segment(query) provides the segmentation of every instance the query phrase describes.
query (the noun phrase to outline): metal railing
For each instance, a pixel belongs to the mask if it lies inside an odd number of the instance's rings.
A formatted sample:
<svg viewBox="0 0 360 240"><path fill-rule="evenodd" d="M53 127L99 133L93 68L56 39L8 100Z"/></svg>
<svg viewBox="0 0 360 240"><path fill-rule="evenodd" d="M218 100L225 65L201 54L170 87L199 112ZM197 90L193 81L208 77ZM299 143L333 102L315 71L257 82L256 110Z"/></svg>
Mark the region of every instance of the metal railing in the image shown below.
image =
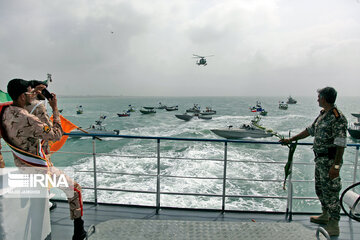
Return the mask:
<svg viewBox="0 0 360 240"><path fill-rule="evenodd" d="M79 171L80 172L93 172L94 187L83 187L83 189L89 189L94 191L94 201L95 205L98 204L98 191L115 191L150 194L156 194L155 207L157 215L161 207L161 195L203 196L210 197L221 197L221 211L224 212L226 205L226 198L231 198L235 197L240 198L252 198L287 199L286 214L286 219L291 221L292 215L292 205L293 199L318 199L314 197L293 197L293 182L311 182L314 180L292 180L292 174L290 174L287 181L288 191L287 196L272 196L250 195L230 195L226 193L226 184L227 180L241 180L250 181L273 182L281 182L284 180L271 179L267 180L261 179L237 178L227 178L227 163L232 162L245 162L273 164L284 164L284 162L260 161L248 161L228 160L228 143L245 144L256 144L279 145L279 142L263 141L230 140L224 139L207 139L160 137L142 136L118 135L84 134L80 133L67 134L67 135L79 137L92 137L93 153L86 153L93 156L93 170ZM224 144L224 155L223 159L200 159L202 158L193 159L185 158L188 160L202 160L223 162L223 170L222 177L205 177L162 175L160 167L162 159L180 159L182 158L161 157L160 143L164 141L178 141L201 142L215 142ZM146 139L156 141L156 155L149 158L156 158L157 162L157 169L156 174L141 174L99 171L97 169L97 165L96 161L98 155L105 155L96 152L96 137L135 139ZM174 178L186 178L222 180L222 194L189 193L173 192L161 192L161 177ZM137 176L156 177L156 191L133 190L98 187L97 176L100 173L104 173ZM360 144L348 144L347 147L356 147L355 156L353 178L353 183L357 182L356 181L358 164L358 160ZM298 143L298 145L311 146L313 143ZM313 165L313 163L295 163L293 164ZM144 158L138 156L124 156L127 157L135 157ZM113 156L110 154L105 154L108 156ZM77 153L81 155L85 153ZM351 164L343 164L346 165L353 165Z"/></svg>

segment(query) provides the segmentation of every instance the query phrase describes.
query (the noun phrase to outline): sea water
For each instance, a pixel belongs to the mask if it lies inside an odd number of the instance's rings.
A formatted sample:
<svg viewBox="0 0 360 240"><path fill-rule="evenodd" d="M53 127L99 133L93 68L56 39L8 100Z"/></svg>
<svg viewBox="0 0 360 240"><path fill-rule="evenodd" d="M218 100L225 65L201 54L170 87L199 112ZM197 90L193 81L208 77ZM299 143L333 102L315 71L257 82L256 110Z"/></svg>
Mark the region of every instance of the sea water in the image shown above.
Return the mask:
<svg viewBox="0 0 360 240"><path fill-rule="evenodd" d="M257 113L253 113L248 109L259 101L269 114L261 119L261 125L285 136L297 134L312 123L321 110L315 97L295 97L298 103L290 105L287 111L278 108L279 101L286 101L286 97L59 97L59 109L63 109L62 115L78 126L85 128L92 124L102 115L106 116L104 123L107 130L119 129L121 135L192 138L213 139L222 139L209 130L231 126L237 127L252 120ZM176 141L161 141L161 192L192 193L214 195L222 195L222 189L224 165L224 143ZM97 187L152 192L156 191L157 155L157 144L155 140L108 138L96 139L97 171L103 172L97 175ZM282 182L264 182L258 180L284 180L284 166L287 160L288 147L279 145L239 144L229 143L227 153L227 174L226 195L276 196L287 197L287 192L282 189ZM51 156L55 166L69 168L84 172L76 173L75 178L83 187L93 187L93 174L85 171L93 170L92 138L70 138L59 152ZM298 146L294 156L294 163L306 163L293 166L293 180L301 180L294 183L294 197L315 197L313 181L314 177L313 154L310 146ZM239 210L284 211L286 207L286 199L268 199L229 197L226 201L226 209ZM163 194L161 198L161 206L205 208L214 209L221 209L221 197L201 196L178 196ZM146 205L155 206L155 194L137 193L117 191L98 191L98 202ZM187 122L176 118L174 114L181 114L197 103L203 110L208 106L218 112L209 120L193 119ZM339 97L337 105L347 118L350 123L356 120L350 113L360 111L359 97ZM315 211L319 209L319 201L295 199L293 205L295 211ZM156 114L141 114L138 110L145 106L157 107L160 102L168 106L179 106L179 111L169 111L156 109ZM353 179L353 166L344 166L341 171L344 189ZM353 164L355 159L355 148L347 148L343 162ZM94 201L94 190L83 190L83 201ZM137 109L129 117L118 117L117 114L127 110L130 104ZM11 156L5 154L7 166L13 166ZM80 104L84 109L84 114L76 114L76 108ZM255 140L265 141L279 141L276 137ZM355 139L348 138L348 143L359 143ZM313 142L311 137L300 142ZM182 177L198 177L202 179L185 178ZM201 159L212 159L205 162ZM281 164L271 164L276 161Z"/></svg>

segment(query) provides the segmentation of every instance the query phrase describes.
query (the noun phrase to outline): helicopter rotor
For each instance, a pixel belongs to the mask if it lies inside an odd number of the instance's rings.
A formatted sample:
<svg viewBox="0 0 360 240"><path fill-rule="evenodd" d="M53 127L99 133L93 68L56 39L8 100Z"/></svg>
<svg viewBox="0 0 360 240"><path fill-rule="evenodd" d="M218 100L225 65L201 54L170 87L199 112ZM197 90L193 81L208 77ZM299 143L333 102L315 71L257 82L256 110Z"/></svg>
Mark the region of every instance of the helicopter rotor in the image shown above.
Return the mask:
<svg viewBox="0 0 360 240"><path fill-rule="evenodd" d="M202 56L194 54L193 53L193 58L202 58L211 57L215 55Z"/></svg>

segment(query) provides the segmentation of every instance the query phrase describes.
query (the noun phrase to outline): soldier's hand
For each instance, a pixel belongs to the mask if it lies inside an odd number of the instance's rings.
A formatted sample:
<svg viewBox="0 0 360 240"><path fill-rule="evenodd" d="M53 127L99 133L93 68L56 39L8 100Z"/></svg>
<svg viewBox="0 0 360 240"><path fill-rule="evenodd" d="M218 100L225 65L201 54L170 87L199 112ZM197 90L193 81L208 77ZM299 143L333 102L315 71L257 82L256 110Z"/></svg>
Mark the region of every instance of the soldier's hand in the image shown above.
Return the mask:
<svg viewBox="0 0 360 240"><path fill-rule="evenodd" d="M339 175L340 169L335 169L334 166L332 166L329 171L329 177L331 180L336 178L340 176Z"/></svg>
<svg viewBox="0 0 360 240"><path fill-rule="evenodd" d="M41 94L39 93L43 92L41 91L47 87L43 84L41 84L37 85L34 89L34 90L37 94Z"/></svg>
<svg viewBox="0 0 360 240"><path fill-rule="evenodd" d="M57 111L57 99L56 94L52 93L50 93L54 96L50 99L48 99L49 103L49 104L51 107L53 111Z"/></svg>
<svg viewBox="0 0 360 240"><path fill-rule="evenodd" d="M5 166L5 162L4 162L2 154L0 152L0 168L4 168Z"/></svg>
<svg viewBox="0 0 360 240"><path fill-rule="evenodd" d="M280 139L279 142L284 145L291 143L291 140L286 138L282 139Z"/></svg>

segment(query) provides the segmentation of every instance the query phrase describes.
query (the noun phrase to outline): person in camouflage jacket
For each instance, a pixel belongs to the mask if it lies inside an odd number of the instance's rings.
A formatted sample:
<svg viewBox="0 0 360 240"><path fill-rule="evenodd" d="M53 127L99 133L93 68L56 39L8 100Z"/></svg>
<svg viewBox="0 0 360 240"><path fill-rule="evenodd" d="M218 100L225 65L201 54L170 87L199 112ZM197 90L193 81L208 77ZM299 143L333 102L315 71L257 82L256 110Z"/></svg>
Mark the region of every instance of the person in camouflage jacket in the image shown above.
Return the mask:
<svg viewBox="0 0 360 240"><path fill-rule="evenodd" d="M4 108L1 114L2 136L7 142L21 151L38 156L45 152L40 150L42 145L41 141L56 141L60 140L63 134L60 118L57 106L57 99L55 93L49 103L53 111L53 120L51 124L42 121L36 116L28 112L24 107L31 104L31 102L40 91L36 91L32 89L28 81L21 79L13 79L8 84L8 93L13 100L13 104ZM84 223L82 219L83 212L81 194L81 187L73 180L66 176L67 181L71 187L67 189L62 188L68 197L70 209L70 216L74 221L74 231L73 240L85 239L87 235L83 225ZM46 163L27 158L22 158L13 153L15 165L20 169L28 172L32 167L37 172L60 176L64 172L52 166L52 164L47 158L45 153L42 157L46 159Z"/></svg>
<svg viewBox="0 0 360 240"><path fill-rule="evenodd" d="M309 221L320 224L328 224L325 228L328 232L330 236L338 236L340 232L338 223L340 219L340 209L339 194L342 187L341 185L340 170L343 160L344 149L346 148L347 126L347 120L343 114L337 108L335 104L337 93L335 89L331 87L327 87L318 90L318 98L319 106L323 108L318 116L312 124L300 133L288 139L279 140L285 144L305 138L309 136L314 136L313 148L315 156L315 191L320 201L322 208L322 214L319 216L311 216Z"/></svg>

